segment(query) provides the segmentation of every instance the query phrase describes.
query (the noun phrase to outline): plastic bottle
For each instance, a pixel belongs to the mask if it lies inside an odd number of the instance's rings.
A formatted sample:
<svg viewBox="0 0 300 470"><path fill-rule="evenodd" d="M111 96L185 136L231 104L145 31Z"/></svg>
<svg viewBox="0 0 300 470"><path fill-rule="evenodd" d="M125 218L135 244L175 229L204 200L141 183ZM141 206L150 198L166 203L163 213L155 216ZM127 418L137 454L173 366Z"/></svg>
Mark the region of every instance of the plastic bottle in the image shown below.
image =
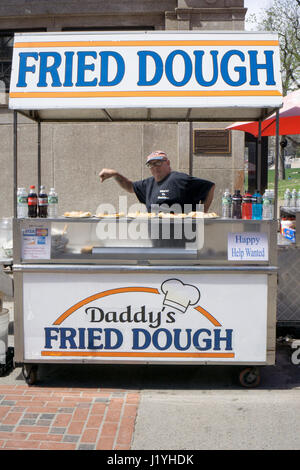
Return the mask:
<svg viewBox="0 0 300 470"><path fill-rule="evenodd" d="M256 190L252 197L252 219L255 220L261 220L262 218L262 196L258 190Z"/></svg>
<svg viewBox="0 0 300 470"><path fill-rule="evenodd" d="M298 191L297 200L297 208L299 208L300 210L300 190Z"/></svg>
<svg viewBox="0 0 300 470"><path fill-rule="evenodd" d="M270 190L265 190L265 192L263 196L263 203L262 218L265 220L269 220L273 218L272 212L273 214L272 206L272 202L271 197Z"/></svg>
<svg viewBox="0 0 300 470"><path fill-rule="evenodd" d="M47 195L45 190L45 186L41 185L40 188L40 190L38 198L38 217L43 218L47 218L48 212L48 195Z"/></svg>
<svg viewBox="0 0 300 470"><path fill-rule="evenodd" d="M229 189L225 189L225 191L222 198L222 218L231 218L232 212L232 200Z"/></svg>
<svg viewBox="0 0 300 470"><path fill-rule="evenodd" d="M291 193L289 189L287 188L284 195L284 207L290 207L291 197Z"/></svg>
<svg viewBox="0 0 300 470"><path fill-rule="evenodd" d="M248 192L246 193L245 193L242 199L242 219L252 219L252 195Z"/></svg>
<svg viewBox="0 0 300 470"><path fill-rule="evenodd" d="M269 191L270 207L270 213L271 219L274 219L274 208L275 198L275 194L274 189L270 189Z"/></svg>
<svg viewBox="0 0 300 470"><path fill-rule="evenodd" d="M30 190L28 196L28 217L33 218L37 217L37 205L38 201L37 200L37 196L34 185L32 185L31 187L30 185Z"/></svg>
<svg viewBox="0 0 300 470"><path fill-rule="evenodd" d="M292 208L296 208L297 206L297 190L295 188L292 190L291 197L291 206Z"/></svg>
<svg viewBox="0 0 300 470"><path fill-rule="evenodd" d="M56 218L58 215L58 196L55 190L55 188L50 188L50 191L48 197L48 216L52 218Z"/></svg>
<svg viewBox="0 0 300 470"><path fill-rule="evenodd" d="M26 218L28 215L28 196L27 192L25 188L18 188L17 197L17 218Z"/></svg>
<svg viewBox="0 0 300 470"><path fill-rule="evenodd" d="M242 203L242 197L240 193L240 190L235 190L234 194L232 197L232 218L235 219L241 219L242 217L242 213L241 209Z"/></svg>

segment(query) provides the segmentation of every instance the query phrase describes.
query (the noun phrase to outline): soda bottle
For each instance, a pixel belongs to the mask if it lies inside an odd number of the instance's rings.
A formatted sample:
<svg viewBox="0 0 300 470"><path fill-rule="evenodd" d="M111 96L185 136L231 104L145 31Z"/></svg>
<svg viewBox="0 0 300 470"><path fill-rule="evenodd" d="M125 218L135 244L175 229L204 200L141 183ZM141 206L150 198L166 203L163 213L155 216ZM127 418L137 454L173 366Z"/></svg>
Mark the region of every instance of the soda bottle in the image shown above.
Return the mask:
<svg viewBox="0 0 300 470"><path fill-rule="evenodd" d="M17 197L17 218L26 218L28 215L28 196L27 192L25 188L18 188Z"/></svg>
<svg viewBox="0 0 300 470"><path fill-rule="evenodd" d="M242 217L241 207L242 205L242 197L240 193L240 190L235 190L234 194L232 197L232 218L235 219L241 219Z"/></svg>
<svg viewBox="0 0 300 470"><path fill-rule="evenodd" d="M245 193L242 199L242 218L245 219L252 219L252 195L248 192L246 193Z"/></svg>
<svg viewBox="0 0 300 470"><path fill-rule="evenodd" d="M38 201L37 200L37 196L34 185L32 185L31 184L30 189L28 196L28 217L33 218L37 217L37 205Z"/></svg>
<svg viewBox="0 0 300 470"><path fill-rule="evenodd" d="M268 220L272 219L272 210L273 212L272 206L272 202L270 192L270 190L265 190L265 192L263 196L263 208L262 217L264 220Z"/></svg>
<svg viewBox="0 0 300 470"><path fill-rule="evenodd" d="M48 212L48 195L47 195L45 190L45 186L41 185L40 188L40 190L38 198L38 216L41 218L47 218Z"/></svg>
<svg viewBox="0 0 300 470"><path fill-rule="evenodd" d="M255 220L261 220L262 218L262 196L258 190L256 190L252 197L252 219Z"/></svg>
<svg viewBox="0 0 300 470"><path fill-rule="evenodd" d="M54 218L56 218L58 215L58 196L55 190L55 188L50 188L50 190L48 198L48 211L49 217Z"/></svg>
<svg viewBox="0 0 300 470"><path fill-rule="evenodd" d="M232 200L229 189L226 189L223 195L222 200L222 218L231 218L232 210Z"/></svg>
<svg viewBox="0 0 300 470"><path fill-rule="evenodd" d="M297 206L297 190L295 188L292 190L291 197L291 206L292 208L296 208Z"/></svg>

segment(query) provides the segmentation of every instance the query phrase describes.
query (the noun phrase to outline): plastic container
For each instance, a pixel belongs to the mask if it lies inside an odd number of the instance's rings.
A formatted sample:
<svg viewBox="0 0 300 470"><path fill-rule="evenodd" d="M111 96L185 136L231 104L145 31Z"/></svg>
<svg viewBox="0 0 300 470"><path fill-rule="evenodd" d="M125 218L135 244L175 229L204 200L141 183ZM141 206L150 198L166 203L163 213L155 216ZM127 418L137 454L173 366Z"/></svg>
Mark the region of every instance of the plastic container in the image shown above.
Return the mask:
<svg viewBox="0 0 300 470"><path fill-rule="evenodd" d="M263 196L263 207L262 218L265 220L271 220L273 217L272 196L270 193L270 190L266 190Z"/></svg>
<svg viewBox="0 0 300 470"><path fill-rule="evenodd" d="M232 201L229 189L226 189L223 195L222 200L222 218L231 218L232 212Z"/></svg>
<svg viewBox="0 0 300 470"><path fill-rule="evenodd" d="M50 188L50 191L48 197L48 217L53 218L57 218L58 216L58 196L55 190L55 188Z"/></svg>
<svg viewBox="0 0 300 470"><path fill-rule="evenodd" d="M252 197L252 219L255 220L261 220L262 218L262 196L258 190L256 190Z"/></svg>
<svg viewBox="0 0 300 470"><path fill-rule="evenodd" d="M286 189L284 196L284 207L290 207L291 205L291 193L289 189Z"/></svg>
<svg viewBox="0 0 300 470"><path fill-rule="evenodd" d="M38 217L43 218L47 218L48 214L48 196L46 192L44 184L40 186L40 191L38 197Z"/></svg>
<svg viewBox="0 0 300 470"><path fill-rule="evenodd" d="M235 190L235 192L233 196L232 197L232 218L235 219L241 219L242 217L242 213L241 209L242 203L242 197L240 193L240 190Z"/></svg>
<svg viewBox="0 0 300 470"><path fill-rule="evenodd" d="M0 364L5 364L6 362L6 353L8 349L8 338L9 316L9 312L7 309L3 309L1 310L0 311Z"/></svg>
<svg viewBox="0 0 300 470"><path fill-rule="evenodd" d="M25 188L18 188L17 199L17 218L26 218L28 215L28 196L27 192Z"/></svg>
<svg viewBox="0 0 300 470"><path fill-rule="evenodd" d="M291 208L296 208L297 206L297 191L295 188L292 190L291 197L291 202L290 204Z"/></svg>
<svg viewBox="0 0 300 470"><path fill-rule="evenodd" d="M4 250L5 247L10 243L12 243L12 219L10 218L1 218L0 221L0 257L3 258L9 257Z"/></svg>
<svg viewBox="0 0 300 470"><path fill-rule="evenodd" d="M248 192L246 193L245 193L242 199L242 219L252 219L252 195Z"/></svg>

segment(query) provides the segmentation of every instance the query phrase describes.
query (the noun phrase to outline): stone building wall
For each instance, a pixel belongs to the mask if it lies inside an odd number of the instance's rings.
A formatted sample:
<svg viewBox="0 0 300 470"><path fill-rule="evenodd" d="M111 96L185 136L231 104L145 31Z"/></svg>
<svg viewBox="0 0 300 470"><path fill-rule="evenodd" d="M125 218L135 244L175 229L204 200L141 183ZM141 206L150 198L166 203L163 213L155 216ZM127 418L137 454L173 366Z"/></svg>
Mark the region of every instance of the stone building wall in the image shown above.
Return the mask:
<svg viewBox="0 0 300 470"><path fill-rule="evenodd" d="M193 129L226 127L230 123L91 123L76 123L47 123L41 125L42 182L48 188L54 185L60 195L60 211L79 209L94 211L101 202L110 202L117 207L120 196L126 195L112 179L100 185L98 174L103 167L114 167L131 179L136 180L149 176L144 164L146 154L157 148L166 150L172 163L172 168L214 181L216 185L216 194L212 209L220 212L220 197L225 188L241 187L243 183L244 153L244 138L242 133L233 133L231 156L193 156L192 139ZM83 3L76 0L12 0L0 3L0 34L7 35L13 31L110 30L243 30L246 11L243 0L112 0L87 0ZM0 101L0 140L1 144L0 159L0 217L13 215L13 115L7 108L7 96L2 93ZM18 120L18 185L27 187L31 184L37 184L37 124L19 115ZM136 203L135 196L129 195L128 204Z"/></svg>

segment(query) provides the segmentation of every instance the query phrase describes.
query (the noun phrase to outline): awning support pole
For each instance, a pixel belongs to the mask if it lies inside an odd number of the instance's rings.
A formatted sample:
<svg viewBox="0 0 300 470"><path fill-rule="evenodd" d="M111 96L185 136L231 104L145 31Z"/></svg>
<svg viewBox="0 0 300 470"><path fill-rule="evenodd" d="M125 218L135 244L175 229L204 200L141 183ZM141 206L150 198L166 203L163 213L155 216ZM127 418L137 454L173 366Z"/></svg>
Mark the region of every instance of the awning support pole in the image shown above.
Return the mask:
<svg viewBox="0 0 300 470"><path fill-rule="evenodd" d="M38 160L37 164L38 182L38 186L37 190L38 192L41 185L41 123L39 119L38 122Z"/></svg>
<svg viewBox="0 0 300 470"><path fill-rule="evenodd" d="M274 189L274 217L275 221L277 219L278 207L278 177L279 157L279 109L277 109L276 112L276 133L275 154L275 162Z"/></svg>
<svg viewBox="0 0 300 470"><path fill-rule="evenodd" d="M257 162L257 188L261 193L261 170L262 166L261 157L261 119L259 119L258 132L258 143Z"/></svg>
<svg viewBox="0 0 300 470"><path fill-rule="evenodd" d="M17 137L17 111L14 111L13 116L13 172L14 176L13 193L13 214L14 218L17 218L17 196L18 174L18 158Z"/></svg>

